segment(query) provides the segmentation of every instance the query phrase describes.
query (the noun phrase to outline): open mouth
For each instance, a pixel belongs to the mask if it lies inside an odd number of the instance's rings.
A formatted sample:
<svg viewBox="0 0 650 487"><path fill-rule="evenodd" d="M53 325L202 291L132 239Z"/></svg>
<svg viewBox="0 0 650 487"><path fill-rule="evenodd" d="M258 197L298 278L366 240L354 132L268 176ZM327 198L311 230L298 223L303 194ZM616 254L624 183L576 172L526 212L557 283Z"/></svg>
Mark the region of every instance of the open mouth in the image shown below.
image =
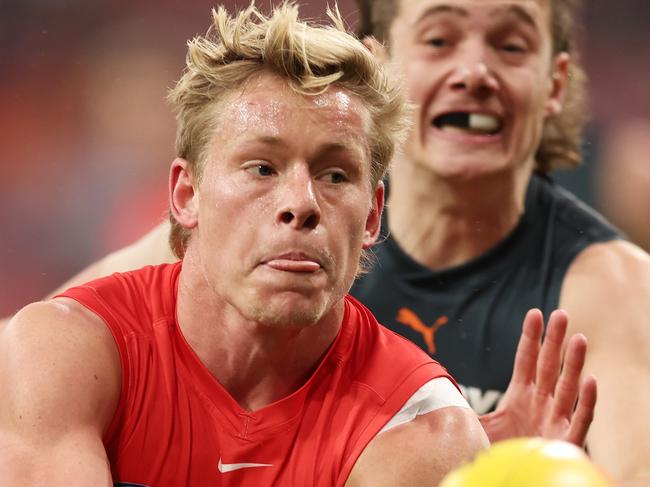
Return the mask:
<svg viewBox="0 0 650 487"><path fill-rule="evenodd" d="M499 118L491 114L470 112L458 112L450 112L442 114L434 118L432 124L439 129L445 131L453 131L473 135L496 135L502 130L502 123Z"/></svg>

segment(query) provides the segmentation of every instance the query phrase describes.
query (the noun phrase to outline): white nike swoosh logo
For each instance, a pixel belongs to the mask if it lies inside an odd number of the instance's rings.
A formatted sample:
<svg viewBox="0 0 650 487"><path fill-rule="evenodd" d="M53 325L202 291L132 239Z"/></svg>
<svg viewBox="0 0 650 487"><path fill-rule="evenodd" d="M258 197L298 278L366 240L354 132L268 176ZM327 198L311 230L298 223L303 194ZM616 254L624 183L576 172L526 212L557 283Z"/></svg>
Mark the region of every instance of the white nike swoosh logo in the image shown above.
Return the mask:
<svg viewBox="0 0 650 487"><path fill-rule="evenodd" d="M219 472L224 473L246 468L261 467L269 467L273 464L253 463L238 463L228 464L222 463L221 459L220 457L218 464L218 468Z"/></svg>

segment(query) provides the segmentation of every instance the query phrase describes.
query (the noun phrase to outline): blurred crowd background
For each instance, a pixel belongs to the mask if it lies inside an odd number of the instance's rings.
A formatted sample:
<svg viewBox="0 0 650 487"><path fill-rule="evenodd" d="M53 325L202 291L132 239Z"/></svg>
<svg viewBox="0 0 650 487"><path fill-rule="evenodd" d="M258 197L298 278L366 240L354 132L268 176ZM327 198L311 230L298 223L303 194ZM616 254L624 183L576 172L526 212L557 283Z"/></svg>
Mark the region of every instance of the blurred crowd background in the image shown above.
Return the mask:
<svg viewBox="0 0 650 487"><path fill-rule="evenodd" d="M174 155L174 119L164 97L184 66L185 41L207 29L213 2L202 0L173 1L169 0L0 0L0 317L13 312L27 302L38 299L95 259L136 239L157 224L165 215L167 170ZM650 2L646 0L588 0L581 21L580 36L584 61L589 76L592 120L588 131L586 163L577 171L558 174L560 181L603 212L636 241L650 251L650 33ZM325 0L301 1L303 17L322 17ZM339 7L353 29L358 17L353 0L339 0ZM229 8L245 7L248 0L223 2Z"/></svg>

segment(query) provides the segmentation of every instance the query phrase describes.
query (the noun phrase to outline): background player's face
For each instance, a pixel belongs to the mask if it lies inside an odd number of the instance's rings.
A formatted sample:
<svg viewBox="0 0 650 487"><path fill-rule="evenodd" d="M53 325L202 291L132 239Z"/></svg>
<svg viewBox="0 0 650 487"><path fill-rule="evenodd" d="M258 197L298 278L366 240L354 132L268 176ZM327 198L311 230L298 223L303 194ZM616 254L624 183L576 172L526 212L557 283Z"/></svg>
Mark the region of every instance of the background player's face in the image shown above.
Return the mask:
<svg viewBox="0 0 650 487"><path fill-rule="evenodd" d="M249 82L242 92L233 96L219 116L220 121L211 144L198 194L198 225L192 238L199 247L201 261L207 281L216 294L245 317L272 326L308 326L314 324L348 292L356 273L362 247L374 242L384 190L371 190L367 129L370 114L359 100L342 89L331 88L322 95L309 97L296 94L279 78L266 74Z"/></svg>
<svg viewBox="0 0 650 487"><path fill-rule="evenodd" d="M550 6L548 0L402 0L400 12L391 28L391 56L406 76L409 95L419 108L415 116L414 127L406 146L406 156L413 161L425 165L443 177L465 178L531 163L540 140L545 118L559 109L568 56L564 55L553 58L550 28Z"/></svg>

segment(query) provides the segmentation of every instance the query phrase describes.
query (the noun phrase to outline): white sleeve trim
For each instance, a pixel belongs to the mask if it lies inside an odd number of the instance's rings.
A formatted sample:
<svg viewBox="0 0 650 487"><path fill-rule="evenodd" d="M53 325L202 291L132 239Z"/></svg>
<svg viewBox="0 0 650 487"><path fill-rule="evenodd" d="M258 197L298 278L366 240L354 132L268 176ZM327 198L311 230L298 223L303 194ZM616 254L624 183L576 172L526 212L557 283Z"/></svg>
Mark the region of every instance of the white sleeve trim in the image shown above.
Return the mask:
<svg viewBox="0 0 650 487"><path fill-rule="evenodd" d="M412 421L418 416L443 408L453 406L467 408L471 408L458 390L448 378L444 377L439 377L429 381L422 386L408 399L404 405L388 422L380 431L378 435L402 424Z"/></svg>

